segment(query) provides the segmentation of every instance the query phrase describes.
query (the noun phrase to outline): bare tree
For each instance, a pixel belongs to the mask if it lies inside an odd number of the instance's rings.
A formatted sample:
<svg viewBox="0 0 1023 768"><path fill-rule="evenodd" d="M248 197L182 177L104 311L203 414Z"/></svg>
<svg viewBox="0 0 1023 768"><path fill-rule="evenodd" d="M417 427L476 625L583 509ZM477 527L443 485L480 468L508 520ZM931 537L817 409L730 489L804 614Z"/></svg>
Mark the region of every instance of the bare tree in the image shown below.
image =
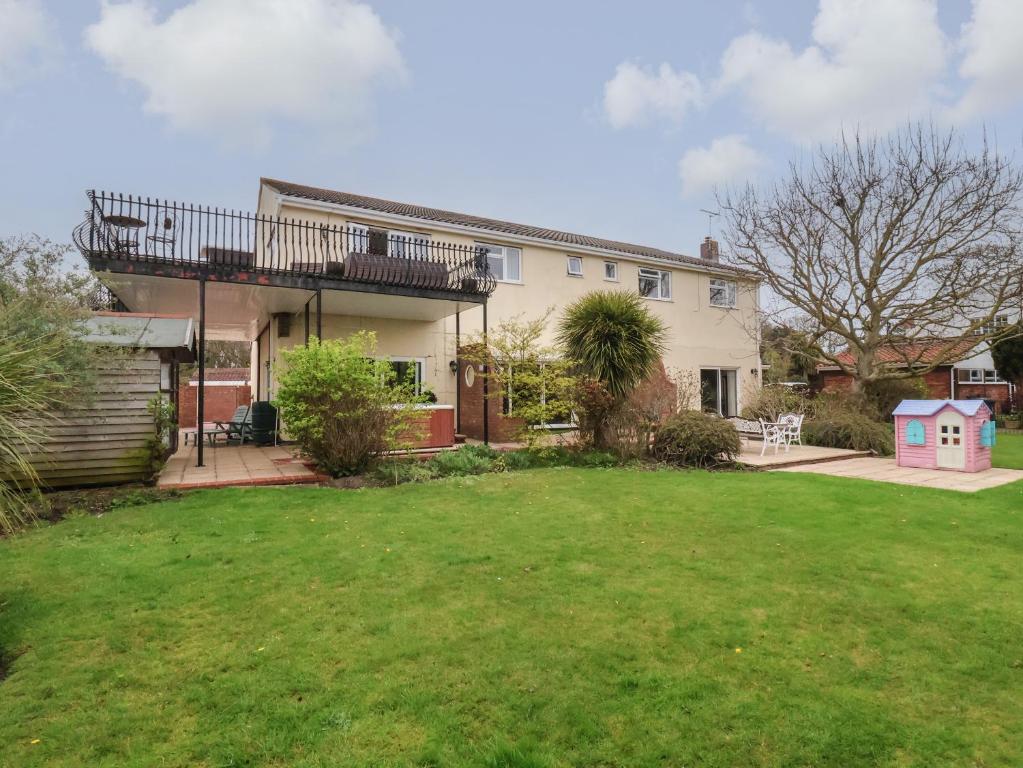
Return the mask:
<svg viewBox="0 0 1023 768"><path fill-rule="evenodd" d="M857 388L870 381L919 375L961 356L964 351L995 336L993 317L1020 299L1020 203L1023 175L1010 160L985 144L977 151L969 150L955 131L939 132L933 126L916 124L884 138L843 137L832 147L821 147L807 164L792 163L786 178L764 192L751 187L726 194L720 203L725 215L728 242L735 262L758 273L783 306L782 313L821 362L835 365L852 376Z"/></svg>

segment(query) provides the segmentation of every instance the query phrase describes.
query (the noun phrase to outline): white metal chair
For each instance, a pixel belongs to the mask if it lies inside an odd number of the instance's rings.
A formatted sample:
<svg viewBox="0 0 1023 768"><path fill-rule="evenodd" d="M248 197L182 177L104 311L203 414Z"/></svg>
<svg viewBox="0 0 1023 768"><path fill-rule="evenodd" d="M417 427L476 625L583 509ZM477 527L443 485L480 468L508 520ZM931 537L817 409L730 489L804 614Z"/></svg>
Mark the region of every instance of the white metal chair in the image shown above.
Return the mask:
<svg viewBox="0 0 1023 768"><path fill-rule="evenodd" d="M784 440L787 447L792 444L802 445L801 438L801 429L805 414L787 413L781 414L778 418L778 424L781 425Z"/></svg>
<svg viewBox="0 0 1023 768"><path fill-rule="evenodd" d="M765 454L766 450L769 445L773 445L775 454L777 454L779 446L784 445L787 451L789 446L785 440L785 430L780 426L766 421L759 419L762 435L762 442L761 457Z"/></svg>

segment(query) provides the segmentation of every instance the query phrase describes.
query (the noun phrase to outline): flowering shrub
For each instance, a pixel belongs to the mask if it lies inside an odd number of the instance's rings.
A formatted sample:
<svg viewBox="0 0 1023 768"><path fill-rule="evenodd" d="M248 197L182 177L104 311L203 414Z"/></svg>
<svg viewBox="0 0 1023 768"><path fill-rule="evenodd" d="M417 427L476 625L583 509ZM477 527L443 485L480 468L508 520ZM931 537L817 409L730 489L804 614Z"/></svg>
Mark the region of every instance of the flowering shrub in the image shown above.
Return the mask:
<svg viewBox="0 0 1023 768"><path fill-rule="evenodd" d="M279 377L279 391L275 403L279 409L287 431L322 470L333 476L348 476L364 472L374 459L387 452L401 447L402 435L407 436L412 428L413 405L424 398L415 394L412 380L398 381L389 361L374 359L375 335L369 332L360 332L344 340L321 341L311 337L309 345L282 352L284 368Z"/></svg>

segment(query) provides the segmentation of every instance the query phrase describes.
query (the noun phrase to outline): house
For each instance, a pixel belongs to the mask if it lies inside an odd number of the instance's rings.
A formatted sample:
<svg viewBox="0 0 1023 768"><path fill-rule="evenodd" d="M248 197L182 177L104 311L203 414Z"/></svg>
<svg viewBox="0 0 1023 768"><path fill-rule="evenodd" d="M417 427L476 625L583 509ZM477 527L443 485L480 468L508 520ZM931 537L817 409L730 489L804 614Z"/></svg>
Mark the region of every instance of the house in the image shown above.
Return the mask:
<svg viewBox="0 0 1023 768"><path fill-rule="evenodd" d="M936 400L905 400L897 406L893 413L895 424L897 465L904 467L954 470L968 472L982 471L991 467L991 450L995 443L995 427L990 409L982 400Z"/></svg>
<svg viewBox="0 0 1023 768"><path fill-rule="evenodd" d="M1001 379L994 365L989 348L984 344L968 340L953 342L943 339L923 339L885 346L878 350L877 361L883 365L900 370L928 367L938 360L948 360L920 375L928 398L943 400L958 400L981 399L993 402L995 413L1009 413L1016 403L1017 384ZM852 377L837 365L820 365L816 389L827 392L848 391L852 384ZM837 355L843 364L851 366L855 364L855 355L847 351Z"/></svg>
<svg viewBox="0 0 1023 768"><path fill-rule="evenodd" d="M125 307L133 310L191 312L205 338L252 341L251 379L254 400L273 400L281 351L315 336L328 340L366 329L377 334L378 354L389 359L400 373L411 370L419 385L435 393L438 405L451 409L459 432L483 439L500 434L501 397L486 397L487 379L458 358L459 347L502 320L518 315L536 317L599 288L637 291L670 328L664 366L699 377L703 407L730 416L740 412L744 392L759 385L760 359L755 334L759 284L753 275L719 261L717 242L707 238L696 257L639 245L262 178L255 215L107 193L90 193L87 219L75 230L75 241L95 273Z"/></svg>
<svg viewBox="0 0 1023 768"><path fill-rule="evenodd" d="M206 369L204 387L205 420L207 423L217 421L228 421L239 406L249 405L252 400L250 382L251 368L224 367ZM183 429L195 429L198 404L198 370L191 372L189 380L181 385L178 398L178 426Z"/></svg>

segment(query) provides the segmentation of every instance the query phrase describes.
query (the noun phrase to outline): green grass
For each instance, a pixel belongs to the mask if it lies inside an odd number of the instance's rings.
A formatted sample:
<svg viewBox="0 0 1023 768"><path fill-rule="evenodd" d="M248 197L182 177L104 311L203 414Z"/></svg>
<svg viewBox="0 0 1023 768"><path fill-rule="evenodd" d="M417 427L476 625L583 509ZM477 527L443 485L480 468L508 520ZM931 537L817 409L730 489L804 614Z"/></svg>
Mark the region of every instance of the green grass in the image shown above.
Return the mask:
<svg viewBox="0 0 1023 768"><path fill-rule="evenodd" d="M1023 469L1023 434L1017 433L1010 434L998 433L996 437L996 444L993 450L992 459L993 466L1006 468Z"/></svg>
<svg viewBox="0 0 1023 768"><path fill-rule="evenodd" d="M0 543L0 647L8 652L8 677L0 683L0 765L13 766L479 766L514 768L565 766L1017 766L1023 764L1023 482L970 495L810 475L553 469L360 491L301 488L211 490L168 502L72 519Z"/></svg>

